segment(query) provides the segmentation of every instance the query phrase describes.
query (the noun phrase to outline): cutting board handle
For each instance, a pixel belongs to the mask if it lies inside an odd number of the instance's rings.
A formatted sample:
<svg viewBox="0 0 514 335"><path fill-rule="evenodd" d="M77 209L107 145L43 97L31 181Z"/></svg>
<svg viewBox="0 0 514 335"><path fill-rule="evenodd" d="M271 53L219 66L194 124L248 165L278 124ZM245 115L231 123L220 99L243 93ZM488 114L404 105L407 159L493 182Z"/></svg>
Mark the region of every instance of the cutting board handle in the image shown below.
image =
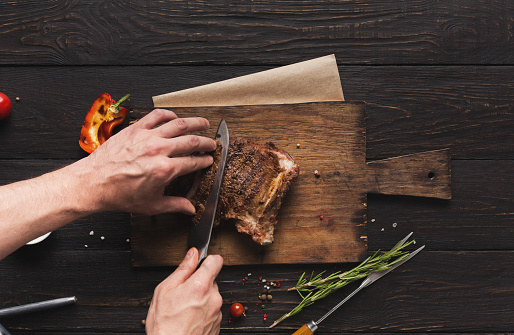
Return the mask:
<svg viewBox="0 0 514 335"><path fill-rule="evenodd" d="M451 199L451 164L450 149L437 150L424 152L369 162L366 163L369 180L368 193L372 193L392 195L399 195L418 196L445 199Z"/></svg>

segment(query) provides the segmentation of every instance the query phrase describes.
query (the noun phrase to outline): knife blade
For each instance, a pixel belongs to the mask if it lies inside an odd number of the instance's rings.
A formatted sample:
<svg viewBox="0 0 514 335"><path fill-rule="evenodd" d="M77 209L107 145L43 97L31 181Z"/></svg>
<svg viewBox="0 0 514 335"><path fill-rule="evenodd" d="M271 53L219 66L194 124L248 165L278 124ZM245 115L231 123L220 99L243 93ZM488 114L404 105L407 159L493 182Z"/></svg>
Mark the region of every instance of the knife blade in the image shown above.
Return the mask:
<svg viewBox="0 0 514 335"><path fill-rule="evenodd" d="M220 160L218 164L218 169L216 173L214 181L211 187L204 211L197 225L193 225L190 231L188 241L189 248L196 247L199 252L199 265L206 258L211 236L212 229L216 213L219 196L220 192L227 158L228 154L229 140L228 128L224 119L222 119L219 125L215 138L221 142L222 146L222 151Z"/></svg>

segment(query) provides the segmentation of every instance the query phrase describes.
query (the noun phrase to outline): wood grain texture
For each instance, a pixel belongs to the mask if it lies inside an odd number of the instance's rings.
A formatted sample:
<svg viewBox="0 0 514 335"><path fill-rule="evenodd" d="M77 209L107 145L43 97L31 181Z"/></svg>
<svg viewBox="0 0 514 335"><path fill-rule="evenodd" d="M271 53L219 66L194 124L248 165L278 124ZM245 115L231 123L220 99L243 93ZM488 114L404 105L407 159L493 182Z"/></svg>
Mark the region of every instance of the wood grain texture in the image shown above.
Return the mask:
<svg viewBox="0 0 514 335"><path fill-rule="evenodd" d="M448 201L432 199L427 199L422 203L416 198L372 195L368 195L368 236L371 249L381 248L385 245L394 243L409 232L414 230L416 237L424 240L429 237L430 242L425 243L434 250L513 250L514 244L512 237L514 233L514 192L512 188L511 175L510 171L514 171L514 161L487 160L481 161L457 161L452 161L452 199ZM392 226L396 222L396 229Z"/></svg>
<svg viewBox="0 0 514 335"><path fill-rule="evenodd" d="M514 175L506 172L514 170L514 160L453 160L452 165L452 200L445 200L400 196L368 195L367 222L369 251L384 250L413 230L419 242L427 245L427 250L459 251L464 250L514 250L514 215L511 210L514 206L514 192L511 186L514 182ZM50 250L82 251L86 243L89 249L100 250L111 248L121 251L131 251L130 244L125 241L131 234L129 213L110 213L106 212L88 216L54 232L47 242L52 243ZM65 162L50 160L0 161L0 185L36 176L62 166ZM101 235L107 237L104 244L100 239ZM92 229L95 233L94 237L88 236ZM391 227L396 222L397 228Z"/></svg>
<svg viewBox="0 0 514 335"><path fill-rule="evenodd" d="M452 159L514 159L514 102L514 86L513 67L462 67L385 66L381 67L351 66L340 66L340 72L345 95L348 101L367 101L367 160L376 160L437 149L451 148ZM12 116L0 124L0 159L79 159L87 155L78 147L78 140L84 117L96 97L103 92L108 92L116 99L128 93L132 94L131 100L125 105L131 109L152 105L152 96L265 70L270 67L151 67L3 67L0 83L3 92L12 97L20 97L20 101L14 102Z"/></svg>
<svg viewBox="0 0 514 335"><path fill-rule="evenodd" d="M327 319L318 333L327 334L334 332L371 332L431 331L434 327L453 332L502 332L512 329L512 292L509 282L514 268L512 218L513 196L511 187L514 175L503 173L514 168L514 161L453 161L453 200L447 201L403 197L369 196L369 214L368 233L370 253L378 249L386 250L412 230L418 245L427 244L427 251L361 293L332 318ZM175 268L132 269L130 246L125 240L129 236L128 215L121 213L103 213L89 216L55 232L40 245L21 249L0 263L0 295L1 307L76 294L79 300L77 306L39 314L1 320L12 332L31 333L36 329L52 332L78 332L91 335L100 328L107 333L144 332L139 321L145 317L154 287ZM270 333L284 334L311 318L319 317L340 299L351 287L310 308L271 332L263 325L262 315L267 312L269 322L291 309L298 300L295 294L284 290L296 282L302 272L346 270L352 264L303 265L282 266L228 266L223 269L218 280L224 301L222 333L240 333L244 330L259 334ZM0 184L26 178L60 167L63 161L16 161L0 161ZM241 279L251 272L256 277L260 275L270 280L279 280L283 285L282 290L273 291L274 300L262 310L256 298L261 288L254 281L242 286ZM228 307L237 300L251 306L251 314L242 322L228 324ZM59 285L55 285L56 275L60 278ZM390 225L394 222L399 223L395 229ZM95 231L95 236L88 236L91 230Z"/></svg>
<svg viewBox="0 0 514 335"><path fill-rule="evenodd" d="M514 149L513 2L500 0L339 1L324 0L161 1L116 0L107 2L62 0L44 1L15 0L0 3L0 91L22 100L15 102L12 117L0 123L0 184L32 177L86 156L77 145L82 120L94 99L105 91L118 98L129 92L133 98L126 106L135 109L150 105L152 96L244 75L332 53L337 57L346 100L367 102L367 162L449 147L452 155L452 200L369 194L368 199L368 252L388 249L412 230L418 244L428 246L419 256L360 293L324 322L317 334L396 334L400 333L469 334L505 333L513 331L514 207ZM0 262L0 307L76 294L80 300L76 306L23 317L0 320L13 334L108 334L145 333L140 321L145 318L154 287L175 268L132 268L131 263L129 213L97 213L57 230L39 246L25 247ZM225 266L217 280L224 300L221 334L290 334L306 321L321 316L355 286L348 287L272 330L265 327L299 302L297 295L284 290L293 285L303 272L347 270L353 264ZM282 289L273 292L274 300L261 310L256 296L261 289L254 280L257 275L283 283ZM251 309L246 319L228 323L228 307L235 301L246 303ZM241 279L251 271L254 281L242 286ZM263 312L268 314L267 325L263 320Z"/></svg>
<svg viewBox="0 0 514 335"><path fill-rule="evenodd" d="M423 251L412 260L362 291L322 324L318 334L365 332L431 332L434 328L451 332L507 332L514 327L514 294L509 280L514 274L514 255L512 251L463 251L457 252ZM82 250L74 252L41 248L37 250L22 249L1 262L0 278L4 289L0 290L1 307L71 295L77 295L77 305L43 313L3 319L1 323L13 332L30 333L32 329L50 332L94 332L98 329L113 333L143 332L140 321L145 319L153 288L175 268L134 269L130 267L130 252L109 250ZM317 319L353 289L354 283L282 323L272 331L266 329L272 322L297 304L300 299L295 292L287 292L303 272L347 270L355 264L276 266L260 267L250 266L224 267L217 280L223 300L222 333L290 333L308 320ZM263 286L257 283L258 275L270 280L280 280L282 287L272 291L273 301L262 308L257 297ZM228 323L228 311L231 304L237 301L249 306L248 316L244 319ZM244 286L241 280L249 271L253 274ZM56 274L65 279L55 285ZM39 262L34 261L35 252L39 255ZM263 313L268 314L267 322L263 321Z"/></svg>
<svg viewBox="0 0 514 335"><path fill-rule="evenodd" d="M373 68L355 67L341 67L341 75L345 96L349 99L362 99L367 102L368 158L381 159L396 156L398 151L407 154L431 150L435 148L451 148L452 159L513 159L514 156L509 148L514 142L514 134L511 130L514 126L513 112L514 108L514 79L508 67L402 67Z"/></svg>
<svg viewBox="0 0 514 335"><path fill-rule="evenodd" d="M369 183L367 189L369 193L393 195L403 195L429 197L444 199L451 199L451 159L450 150L446 149L442 149L415 154L400 156L377 161L369 162L366 165L366 172Z"/></svg>
<svg viewBox="0 0 514 335"><path fill-rule="evenodd" d="M214 229L208 253L222 255L227 265L253 264L354 262L363 260L366 255L366 239L365 218L367 175L361 172L365 167L365 104L331 102L301 104L223 107L173 108L176 113L186 116L193 116L201 112L216 126L222 118L226 120L231 138L244 137L261 144L271 141L280 149L291 154L300 168L300 175L291 185L279 211L273 244L266 246L261 246L251 241L250 237L238 233L229 221ZM160 215L156 216L134 216L132 220L132 245L134 266L178 265L187 251L187 237L189 232L190 220L183 216ZM215 126L205 135L214 139ZM144 115L135 109L133 117ZM316 169L322 175L318 178L313 174Z"/></svg>
<svg viewBox="0 0 514 335"><path fill-rule="evenodd" d="M171 2L163 1L70 1L36 2L25 0L0 4L0 64L23 64L52 65L87 64L104 65L179 64L285 64L317 57L334 52L341 64L395 64L400 60L404 64L513 64L514 45L511 40L512 22L514 7L510 1L493 0L485 2L480 0L436 1L374 1L372 5L364 1L334 2L329 0L292 2L286 0L272 1L191 1L179 0Z"/></svg>
<svg viewBox="0 0 514 335"><path fill-rule="evenodd" d="M341 102L301 104L225 107L173 108L176 113L188 116L201 113L217 124L222 117L228 122L231 138L246 137L262 144L270 140L280 149L290 153L300 167L300 176L292 185L280 210L273 244L263 247L249 242L248 237L240 235L229 222L214 229L208 253L222 255L227 265L253 264L354 262L363 260L366 249L366 196L368 192L388 194L398 194L451 199L450 151L436 151L394 158L365 164L365 105ZM191 221L183 215L166 215L153 216L135 215L131 218L133 261L134 266L178 265L187 251L187 238ZM143 114L137 110L132 114L136 119ZM314 171L319 171L321 177L314 176Z"/></svg>

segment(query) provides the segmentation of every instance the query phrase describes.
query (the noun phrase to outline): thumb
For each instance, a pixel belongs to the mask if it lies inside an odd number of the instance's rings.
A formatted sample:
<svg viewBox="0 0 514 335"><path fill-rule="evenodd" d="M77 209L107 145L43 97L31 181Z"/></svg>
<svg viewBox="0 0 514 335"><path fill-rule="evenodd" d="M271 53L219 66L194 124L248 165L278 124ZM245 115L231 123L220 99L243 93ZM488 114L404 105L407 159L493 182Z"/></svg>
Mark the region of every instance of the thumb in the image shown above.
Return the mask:
<svg viewBox="0 0 514 335"><path fill-rule="evenodd" d="M185 282L196 270L198 263L198 250L195 248L190 248L185 257L174 272L165 280L173 287L176 287Z"/></svg>
<svg viewBox="0 0 514 335"><path fill-rule="evenodd" d="M191 215L195 214L195 208L191 201L183 197L169 196L162 196L161 201L162 212L178 213L182 213L187 215Z"/></svg>

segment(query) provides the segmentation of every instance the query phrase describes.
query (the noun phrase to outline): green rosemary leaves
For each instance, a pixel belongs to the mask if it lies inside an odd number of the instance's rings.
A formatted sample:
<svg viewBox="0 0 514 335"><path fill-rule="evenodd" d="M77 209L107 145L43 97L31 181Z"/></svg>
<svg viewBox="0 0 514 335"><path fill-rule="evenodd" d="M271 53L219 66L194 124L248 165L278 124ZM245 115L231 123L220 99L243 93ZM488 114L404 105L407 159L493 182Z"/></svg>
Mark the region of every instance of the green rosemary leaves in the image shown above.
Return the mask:
<svg viewBox="0 0 514 335"><path fill-rule="evenodd" d="M288 290L296 290L302 299L297 306L274 322L269 328L272 328L287 318L298 313L304 308L325 297L352 282L366 277L372 272L376 270L386 270L396 263L403 260L409 256L409 252L402 249L416 242L412 239L401 246L399 241L390 251L383 253L377 251L374 255L369 257L353 269L342 273L339 271L324 277L325 271L316 275L312 274L308 280L303 272L295 287Z"/></svg>

